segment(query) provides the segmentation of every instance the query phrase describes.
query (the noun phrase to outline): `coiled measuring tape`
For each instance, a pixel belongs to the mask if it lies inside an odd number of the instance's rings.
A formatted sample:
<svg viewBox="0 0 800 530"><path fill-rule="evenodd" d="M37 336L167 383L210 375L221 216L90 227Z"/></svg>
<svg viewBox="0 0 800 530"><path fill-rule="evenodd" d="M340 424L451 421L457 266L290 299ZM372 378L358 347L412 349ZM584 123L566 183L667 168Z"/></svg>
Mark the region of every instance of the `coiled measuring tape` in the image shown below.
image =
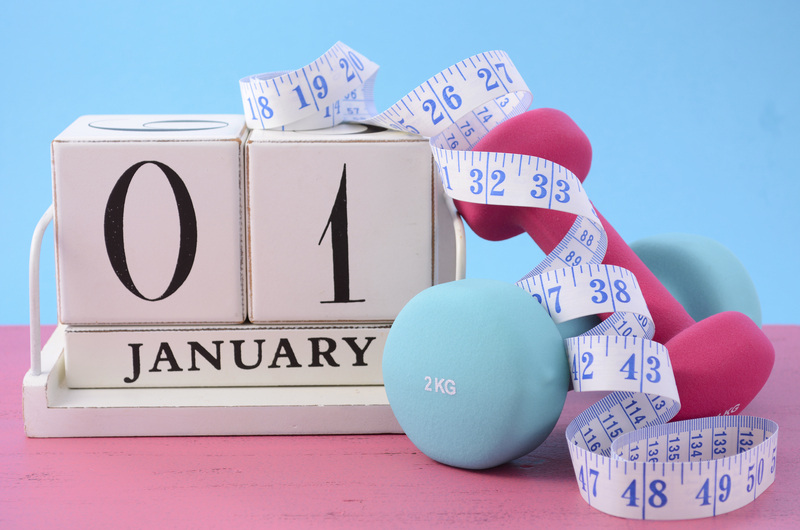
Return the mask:
<svg viewBox="0 0 800 530"><path fill-rule="evenodd" d="M602 264L608 238L579 180L567 169L540 157L470 151L494 126L529 109L533 96L508 55L494 50L470 57L433 76L380 115L374 110L373 87L378 65L340 42L318 59L300 70L256 75L239 80L245 115L250 128L297 130L331 127L343 122L364 123L430 137L431 150L445 191L450 198L475 203L543 208L576 214L576 221L556 248L516 285L532 294L557 323L592 314L612 313L610 317L584 334L565 341L574 391L614 391L570 422L566 434L580 493L590 505L611 515L639 519L691 519L727 513L753 501L775 480L778 426L770 420L741 416L728 416L667 423L679 411L680 403L667 348L651 340L656 330L635 276L627 270Z"/></svg>

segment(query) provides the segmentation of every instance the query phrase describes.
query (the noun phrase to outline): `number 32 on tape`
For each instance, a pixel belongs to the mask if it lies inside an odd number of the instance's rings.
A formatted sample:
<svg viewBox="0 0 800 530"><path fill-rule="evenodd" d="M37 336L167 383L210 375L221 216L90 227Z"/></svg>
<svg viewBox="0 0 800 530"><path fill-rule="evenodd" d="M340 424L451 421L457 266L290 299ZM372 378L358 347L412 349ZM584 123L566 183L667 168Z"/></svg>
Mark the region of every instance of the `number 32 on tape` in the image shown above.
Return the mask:
<svg viewBox="0 0 800 530"><path fill-rule="evenodd" d="M446 192L459 200L555 209L577 214L576 222L554 252L517 284L538 299L556 322L598 312L599 308L614 311L612 316L582 336L569 339L566 343L575 391L606 390L614 391L574 419L565 431L580 493L592 507L624 518L666 520L701 518L726 513L752 502L775 480L778 425L762 418L728 416L668 423L680 406L668 354L663 345L650 341L655 329L635 280L630 272L601 265L606 248L606 235L579 181L568 170L543 159L498 153L477 153L469 151L496 125L527 110L533 98L511 59L502 51L484 52L457 63L427 80L383 113L376 114L372 87L378 66L342 43L336 43L326 54L300 70L255 75L239 80L245 115L249 128L299 130L331 127L343 122L359 122L427 136ZM486 184L490 175L506 187L491 194ZM551 190L546 193L544 176L549 170ZM540 190L529 190L531 178Z"/></svg>

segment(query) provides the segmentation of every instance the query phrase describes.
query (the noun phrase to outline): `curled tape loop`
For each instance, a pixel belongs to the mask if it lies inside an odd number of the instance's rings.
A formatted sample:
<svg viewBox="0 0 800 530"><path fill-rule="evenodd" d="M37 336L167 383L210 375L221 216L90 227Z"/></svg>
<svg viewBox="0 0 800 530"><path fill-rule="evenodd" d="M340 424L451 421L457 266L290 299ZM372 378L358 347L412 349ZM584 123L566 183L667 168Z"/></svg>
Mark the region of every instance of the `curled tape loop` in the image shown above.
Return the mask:
<svg viewBox="0 0 800 530"><path fill-rule="evenodd" d="M299 70L265 73L240 79L240 88L244 106L246 122L249 128L264 129L308 130L335 126L348 118L374 115L374 101L372 90L378 66L359 53L338 41L333 47L317 60Z"/></svg>
<svg viewBox="0 0 800 530"><path fill-rule="evenodd" d="M330 127L343 122L364 123L428 137L445 193L453 199L474 203L545 208L578 215L566 236L540 264L516 283L532 295L557 323L588 315L612 313L610 317L584 334L564 341L575 391L613 391L570 422L566 435L581 496L593 507L616 516L640 519L685 519L706 517L728 512L750 503L775 480L778 424L766 419L733 416L701 419L668 424L681 407L667 348L651 340L656 330L635 276L625 269L602 264L608 237L581 183L569 170L543 158L503 153L473 152L472 148L495 126L529 108L533 96L508 55L498 50L472 56L431 77L381 114L375 113L373 86L378 66L339 41L319 59L300 70L256 75L239 81L247 123L250 128L296 130Z"/></svg>

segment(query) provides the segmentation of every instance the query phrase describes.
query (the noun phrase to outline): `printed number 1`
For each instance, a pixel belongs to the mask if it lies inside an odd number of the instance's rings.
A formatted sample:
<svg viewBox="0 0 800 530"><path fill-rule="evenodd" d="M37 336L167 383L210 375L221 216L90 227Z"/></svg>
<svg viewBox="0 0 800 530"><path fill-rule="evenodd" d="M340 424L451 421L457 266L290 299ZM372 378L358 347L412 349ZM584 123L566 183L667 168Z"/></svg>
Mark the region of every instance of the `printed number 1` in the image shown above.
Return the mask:
<svg viewBox="0 0 800 530"><path fill-rule="evenodd" d="M321 303L343 303L364 302L364 299L350 300L349 253L347 203L346 180L346 164L344 164L338 192L327 223L318 244L321 244L330 226L331 230L331 242L333 261L334 299L329 301L321 301Z"/></svg>

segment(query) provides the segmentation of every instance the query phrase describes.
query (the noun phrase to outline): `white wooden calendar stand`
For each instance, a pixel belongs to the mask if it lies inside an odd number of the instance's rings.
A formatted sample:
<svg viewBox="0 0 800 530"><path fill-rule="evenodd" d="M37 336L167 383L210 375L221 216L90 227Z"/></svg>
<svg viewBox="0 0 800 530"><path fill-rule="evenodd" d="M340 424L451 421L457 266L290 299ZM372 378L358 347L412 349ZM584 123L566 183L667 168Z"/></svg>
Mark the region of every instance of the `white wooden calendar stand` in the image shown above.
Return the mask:
<svg viewBox="0 0 800 530"><path fill-rule="evenodd" d="M52 205L41 219L34 232L30 256L31 368L23 379L23 409L26 434L31 437L175 436L403 433L389 406L384 386L233 387L175 388L74 389L67 386L64 357L65 326L60 324L42 349L40 339L39 278L39 257L44 232L53 218ZM465 240L463 223L448 199L447 207L452 217L455 236L456 280L465 275Z"/></svg>

